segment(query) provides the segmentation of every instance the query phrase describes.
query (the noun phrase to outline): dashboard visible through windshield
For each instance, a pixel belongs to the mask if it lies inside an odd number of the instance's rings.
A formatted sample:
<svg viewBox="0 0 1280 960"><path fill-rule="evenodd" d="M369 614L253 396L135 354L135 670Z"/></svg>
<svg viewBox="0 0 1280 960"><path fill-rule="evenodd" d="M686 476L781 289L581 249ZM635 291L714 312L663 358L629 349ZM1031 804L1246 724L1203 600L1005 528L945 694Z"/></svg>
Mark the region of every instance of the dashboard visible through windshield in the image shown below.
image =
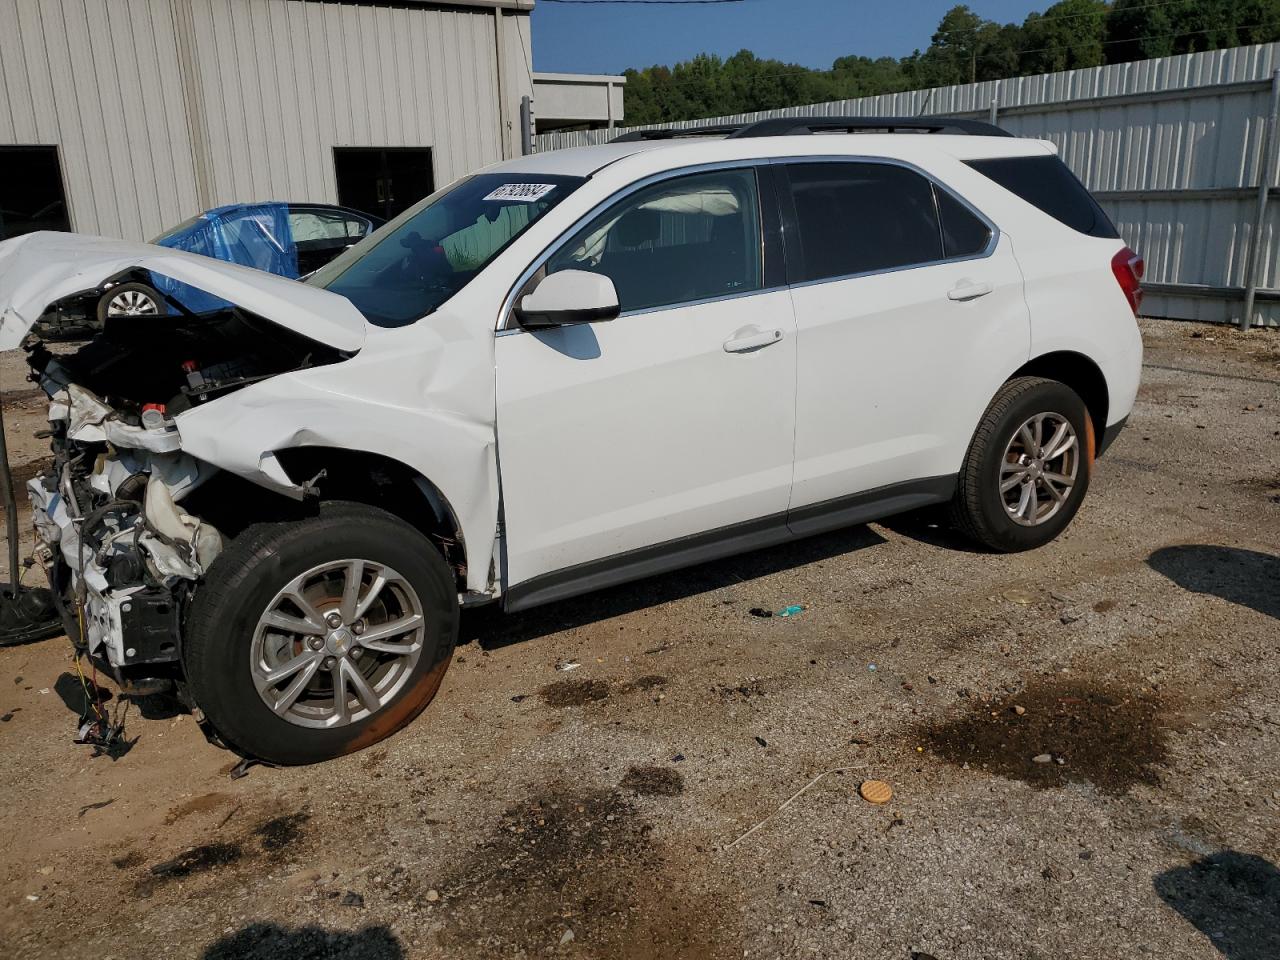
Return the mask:
<svg viewBox="0 0 1280 960"><path fill-rule="evenodd" d="M306 281L346 297L373 324L385 327L405 326L430 313L463 288L485 266L523 232L584 182L583 178L541 174L495 173L469 177L420 202L310 276Z"/></svg>

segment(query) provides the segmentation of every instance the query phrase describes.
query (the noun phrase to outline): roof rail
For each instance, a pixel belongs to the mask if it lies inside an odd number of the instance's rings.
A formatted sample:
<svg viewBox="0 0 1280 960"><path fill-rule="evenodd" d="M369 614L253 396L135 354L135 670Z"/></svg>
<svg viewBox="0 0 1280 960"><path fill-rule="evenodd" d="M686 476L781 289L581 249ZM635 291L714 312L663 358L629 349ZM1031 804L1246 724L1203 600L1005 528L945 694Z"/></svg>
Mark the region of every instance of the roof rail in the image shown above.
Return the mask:
<svg viewBox="0 0 1280 960"><path fill-rule="evenodd" d="M811 134L826 131L848 133L864 130L882 130L892 133L909 130L930 133L954 133L970 135L1012 137L1010 133L993 124L982 121L947 117L837 117L812 116L808 117L776 117L745 125L729 134L729 138L747 138Z"/></svg>
<svg viewBox="0 0 1280 960"><path fill-rule="evenodd" d="M745 124L725 124L683 128L658 128L630 131L614 138L608 142L619 143L672 139L690 137L731 135L744 128Z"/></svg>

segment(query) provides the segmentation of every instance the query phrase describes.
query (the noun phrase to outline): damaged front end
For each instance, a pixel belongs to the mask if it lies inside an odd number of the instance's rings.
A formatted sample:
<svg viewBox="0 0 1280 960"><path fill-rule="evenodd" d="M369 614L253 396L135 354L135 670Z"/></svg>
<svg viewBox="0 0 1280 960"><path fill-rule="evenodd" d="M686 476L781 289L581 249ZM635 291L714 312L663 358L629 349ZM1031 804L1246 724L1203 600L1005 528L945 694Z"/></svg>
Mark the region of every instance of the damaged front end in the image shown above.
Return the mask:
<svg viewBox="0 0 1280 960"><path fill-rule="evenodd" d="M139 689L180 677L183 613L195 587L235 530L234 509L218 511L217 521L185 511L182 502L220 474L220 468L184 452L179 423L182 414L247 385L284 373L341 361L358 349L357 314L339 309L313 322L334 324L338 346L305 335L307 294L300 284L245 269L146 246L97 241L88 250L104 258L95 270L80 249L75 260L77 280L32 285L20 262L41 249L14 250L0 244L0 346L25 348L34 380L50 398L48 435L53 456L50 467L27 482L37 536L35 559L45 568L67 632L79 649L124 685ZM75 305L133 271L159 271L230 302L224 310L157 317L113 317L86 329ZM97 287L84 287L83 277L96 272ZM66 238L54 238L47 246L66 246ZM288 307L268 317L278 303ZM277 290L279 283L299 290Z"/></svg>

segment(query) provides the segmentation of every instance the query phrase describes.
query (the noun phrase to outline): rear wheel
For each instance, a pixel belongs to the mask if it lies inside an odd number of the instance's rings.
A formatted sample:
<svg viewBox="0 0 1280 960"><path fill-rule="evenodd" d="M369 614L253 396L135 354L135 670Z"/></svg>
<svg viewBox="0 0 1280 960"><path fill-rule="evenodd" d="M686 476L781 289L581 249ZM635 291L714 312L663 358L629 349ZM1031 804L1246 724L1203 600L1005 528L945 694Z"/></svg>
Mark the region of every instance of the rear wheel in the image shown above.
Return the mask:
<svg viewBox="0 0 1280 960"><path fill-rule="evenodd" d="M970 444L951 507L952 520L967 535L991 549L1008 552L1030 549L1046 544L1062 532L1074 516L1087 490L1094 456L1094 435L1089 414L1080 396L1060 382L1026 376L1008 381L989 405Z"/></svg>
<svg viewBox="0 0 1280 960"><path fill-rule="evenodd" d="M435 697L457 638L458 608L453 574L431 542L387 512L356 504L328 504L316 520L258 525L238 537L215 562L193 599L187 620L184 660L191 697L221 737L245 753L278 764L313 763L349 753L380 741L409 723Z"/></svg>

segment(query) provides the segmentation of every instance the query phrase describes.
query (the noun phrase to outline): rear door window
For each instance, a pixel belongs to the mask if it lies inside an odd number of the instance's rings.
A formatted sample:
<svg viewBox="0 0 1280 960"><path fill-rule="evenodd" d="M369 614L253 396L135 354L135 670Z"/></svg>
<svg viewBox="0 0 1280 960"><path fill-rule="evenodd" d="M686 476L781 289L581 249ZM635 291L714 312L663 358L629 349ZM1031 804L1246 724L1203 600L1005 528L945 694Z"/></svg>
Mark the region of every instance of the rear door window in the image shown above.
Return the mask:
<svg viewBox="0 0 1280 960"><path fill-rule="evenodd" d="M1118 239L1119 235L1109 218L1084 186L1057 156L1041 155L1025 157L999 158L970 161L969 166L1060 222L1084 234L1107 239Z"/></svg>
<svg viewBox="0 0 1280 960"><path fill-rule="evenodd" d="M786 165L800 241L799 262L793 269L789 260L789 279L793 282L813 281L935 262L944 258L941 235L931 181L913 171L897 165L863 162L819 162Z"/></svg>

